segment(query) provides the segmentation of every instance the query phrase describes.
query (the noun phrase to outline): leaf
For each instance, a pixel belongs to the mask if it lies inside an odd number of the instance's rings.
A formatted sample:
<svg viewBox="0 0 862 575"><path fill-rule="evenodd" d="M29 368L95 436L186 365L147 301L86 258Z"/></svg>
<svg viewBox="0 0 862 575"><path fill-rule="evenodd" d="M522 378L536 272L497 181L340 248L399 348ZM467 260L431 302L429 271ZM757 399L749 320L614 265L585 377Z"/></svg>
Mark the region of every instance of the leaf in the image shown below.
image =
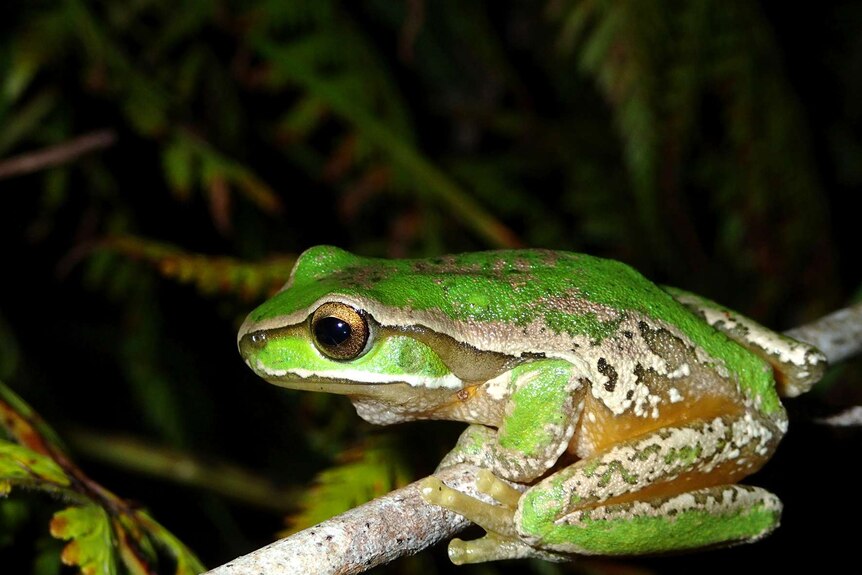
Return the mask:
<svg viewBox="0 0 862 575"><path fill-rule="evenodd" d="M301 140L306 138L311 132L317 128L320 122L325 115L325 106L316 98L310 95L306 95L299 100L279 121L277 127L279 134L283 137L291 141Z"/></svg>
<svg viewBox="0 0 862 575"><path fill-rule="evenodd" d="M198 558L178 539L171 533L144 511L139 511L136 515L137 521L141 523L152 535L156 544L171 555L176 560L176 566L175 575L197 575L206 569Z"/></svg>
<svg viewBox="0 0 862 575"><path fill-rule="evenodd" d="M62 453L59 439L50 427L19 397L0 380L0 425L12 441L37 453L51 457Z"/></svg>
<svg viewBox="0 0 862 575"><path fill-rule="evenodd" d="M18 484L48 490L56 488L66 488L70 487L70 481L64 470L50 458L19 445L0 439L0 485L7 485Z"/></svg>
<svg viewBox="0 0 862 575"><path fill-rule="evenodd" d="M287 280L296 258L291 256L276 257L260 263L251 263L224 257L213 257L187 252L170 245L134 236L117 236L104 241L99 245L103 249L115 252L131 258L143 261L155 267L161 275L185 283L194 283L199 290L205 294L222 293L233 293L246 300L254 299L275 293Z"/></svg>
<svg viewBox="0 0 862 575"><path fill-rule="evenodd" d="M632 182L635 204L647 237L660 246L663 239L662 226L656 210L659 136L658 123L659 108L656 67L661 58L656 47L662 45L655 39L663 35L662 7L651 4L599 2L574 6L564 27L564 43L583 33L584 23L591 19L595 21L592 29L586 33L580 55L580 68L591 75L612 105L617 125L624 142L625 157Z"/></svg>
<svg viewBox="0 0 862 575"><path fill-rule="evenodd" d="M387 124L378 120L374 113L358 102L346 95L343 87L331 79L320 76L294 51L264 40L255 40L254 47L262 57L272 61L278 71L304 88L311 96L327 104L331 110L353 125L366 141L386 155L393 164L408 174L416 186L415 190L447 207L467 225L492 245L500 247L515 247L521 244L520 239L507 227L476 201L464 189L418 151L410 140Z"/></svg>
<svg viewBox="0 0 862 575"><path fill-rule="evenodd" d="M56 513L50 522L50 533L56 538L71 541L63 549L61 557L64 564L71 566L79 566L83 575L113 575L117 572L114 551L115 543L108 514L100 507L92 504L78 507L71 507Z"/></svg>
<svg viewBox="0 0 862 575"><path fill-rule="evenodd" d="M162 154L163 170L170 186L177 196L184 200L189 198L196 169L195 160L189 148L180 140L174 140L164 147Z"/></svg>
<svg viewBox="0 0 862 575"><path fill-rule="evenodd" d="M214 178L223 178L226 182L235 186L253 203L264 212L271 215L278 213L282 210L282 201L272 188L242 164L220 153L207 142L192 134L182 130L176 133L176 145L183 147L190 156L189 161L193 159L204 167L200 171L200 177L199 186L208 192Z"/></svg>
<svg viewBox="0 0 862 575"><path fill-rule="evenodd" d="M82 503L55 513L50 524L50 532L55 538L70 541L62 551L61 560L67 565L80 567L82 575L115 575L120 560L130 575L153 575L160 558L154 547L162 548L176 560L176 575L192 575L203 571L203 566L190 550L144 511L132 505L87 477L63 452L50 429L27 404L0 382L0 423L10 437L17 442L0 440L0 497L7 495L13 486L20 485L60 495L65 499Z"/></svg>
<svg viewBox="0 0 862 575"><path fill-rule="evenodd" d="M36 57L22 46L18 45L13 51L13 55L10 62L4 71L4 77L0 85L0 97L7 102L13 102L18 99L29 85L38 71L40 63Z"/></svg>
<svg viewBox="0 0 862 575"><path fill-rule="evenodd" d="M7 151L31 134L40 123L44 122L46 117L52 112L58 102L57 94L50 90L43 90L11 110L0 129L0 155L5 155Z"/></svg>

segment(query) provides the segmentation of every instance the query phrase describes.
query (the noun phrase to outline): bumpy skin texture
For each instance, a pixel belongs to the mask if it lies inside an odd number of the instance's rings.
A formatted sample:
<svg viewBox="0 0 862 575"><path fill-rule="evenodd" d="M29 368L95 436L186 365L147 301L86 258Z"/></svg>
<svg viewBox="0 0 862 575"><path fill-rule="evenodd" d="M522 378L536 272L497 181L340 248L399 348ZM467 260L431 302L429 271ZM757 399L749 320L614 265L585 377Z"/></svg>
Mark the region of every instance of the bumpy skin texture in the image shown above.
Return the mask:
<svg viewBox="0 0 862 575"><path fill-rule="evenodd" d="M771 455L786 428L786 417L776 391L775 372L784 375L784 357L794 359L790 369L811 381L826 365L818 351L774 334L739 315L681 292L669 293L624 264L580 254L535 250L474 253L423 260L364 259L325 245L302 254L285 289L250 314L240 331L239 346L248 365L269 382L287 387L349 394L362 418L381 424L424 418L452 419L472 423L441 466L467 461L488 469L501 478L533 485L511 510L511 528L478 546L471 561L554 553L631 554L694 548L757 539L777 525L781 502L764 490L735 486L736 481L757 470ZM349 361L334 361L318 350L309 331L309 317L325 302L344 303L367 316L371 335L365 353ZM483 523L464 501L451 507Z"/></svg>

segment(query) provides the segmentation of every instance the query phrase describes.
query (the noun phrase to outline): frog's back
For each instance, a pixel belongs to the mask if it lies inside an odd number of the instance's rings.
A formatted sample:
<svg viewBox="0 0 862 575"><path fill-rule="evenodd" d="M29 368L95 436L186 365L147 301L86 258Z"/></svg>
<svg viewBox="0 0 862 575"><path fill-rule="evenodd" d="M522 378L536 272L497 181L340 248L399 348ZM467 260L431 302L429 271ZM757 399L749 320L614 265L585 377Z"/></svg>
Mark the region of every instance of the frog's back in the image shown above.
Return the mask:
<svg viewBox="0 0 862 575"><path fill-rule="evenodd" d="M606 337L618 333L623 323L642 322L666 327L710 348L708 341L717 333L667 293L629 266L619 262L583 254L546 250L505 250L449 255L435 258L392 260L360 257L330 246L317 246L301 254L288 285L271 308L281 313L307 314L320 300L333 296L356 302L380 323L403 325L418 324L449 335L480 349L513 354L572 350L572 338L580 339L579 345L600 344Z"/></svg>
<svg viewBox="0 0 862 575"><path fill-rule="evenodd" d="M434 315L460 322L487 325L490 321L506 332L504 325L516 329L541 321L551 330L573 334L593 332L598 337L608 328L601 325L624 311L649 314L668 306L682 309L671 297L632 268L619 262L576 253L545 250L505 250L449 255L435 258L394 260L359 257L329 246L318 246L304 252L298 261L289 285L292 308L297 309L313 305L320 298L333 292L372 301L371 308L385 308L389 311Z"/></svg>
<svg viewBox="0 0 862 575"><path fill-rule="evenodd" d="M319 246L302 253L284 290L255 311L252 320L261 325L277 317L280 323L301 322L323 301L339 300L368 312L381 326L422 326L483 351L490 351L517 357L559 357L580 365L598 395L616 410L627 409L644 371L666 376L675 369L664 355L666 335L702 363L712 365L726 377L733 377L766 413L780 410L771 369L763 360L729 339L632 268L620 262L582 254L544 250L508 250L451 255L436 258L392 260L359 257L334 247Z"/></svg>

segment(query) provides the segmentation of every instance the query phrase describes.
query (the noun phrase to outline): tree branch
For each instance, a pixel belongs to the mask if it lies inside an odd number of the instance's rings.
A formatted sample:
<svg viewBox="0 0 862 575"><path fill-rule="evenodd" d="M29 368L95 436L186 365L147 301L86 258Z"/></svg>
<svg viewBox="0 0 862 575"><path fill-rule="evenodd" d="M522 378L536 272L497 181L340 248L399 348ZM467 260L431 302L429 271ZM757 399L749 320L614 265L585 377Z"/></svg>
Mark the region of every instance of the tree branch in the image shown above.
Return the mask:
<svg viewBox="0 0 862 575"><path fill-rule="evenodd" d="M862 302L860 302L832 313L810 323L785 331L784 334L796 339L814 345L826 355L829 364L834 364L860 352L862 348Z"/></svg>
<svg viewBox="0 0 862 575"><path fill-rule="evenodd" d="M309 575L346 575L359 573L402 556L414 554L451 537L468 526L469 522L459 515L441 507L426 503L420 494L419 481L409 485L286 538L278 541L209 571L206 575L292 575L298 573ZM475 489L477 467L461 464L440 471L434 475L451 487L488 502L489 498Z"/></svg>
<svg viewBox="0 0 862 575"><path fill-rule="evenodd" d="M830 426L837 427L855 427L862 426L862 406L854 406L844 411L834 415L816 420L819 423Z"/></svg>
<svg viewBox="0 0 862 575"><path fill-rule="evenodd" d="M116 140L115 131L106 129L83 135L58 145L48 147L41 150L12 157L0 162L0 180L34 172L69 162L84 154L113 145Z"/></svg>

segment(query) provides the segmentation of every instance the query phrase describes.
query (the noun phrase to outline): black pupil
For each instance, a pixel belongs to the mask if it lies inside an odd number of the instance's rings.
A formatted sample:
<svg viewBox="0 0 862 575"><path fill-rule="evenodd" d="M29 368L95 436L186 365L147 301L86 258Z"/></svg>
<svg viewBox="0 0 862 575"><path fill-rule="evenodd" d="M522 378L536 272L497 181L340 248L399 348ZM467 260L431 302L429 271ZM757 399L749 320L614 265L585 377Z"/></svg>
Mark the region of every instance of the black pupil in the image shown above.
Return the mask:
<svg viewBox="0 0 862 575"><path fill-rule="evenodd" d="M337 346L342 344L350 338L351 334L351 328L348 323L336 317L325 317L316 322L315 329L315 337L320 344L327 346Z"/></svg>

